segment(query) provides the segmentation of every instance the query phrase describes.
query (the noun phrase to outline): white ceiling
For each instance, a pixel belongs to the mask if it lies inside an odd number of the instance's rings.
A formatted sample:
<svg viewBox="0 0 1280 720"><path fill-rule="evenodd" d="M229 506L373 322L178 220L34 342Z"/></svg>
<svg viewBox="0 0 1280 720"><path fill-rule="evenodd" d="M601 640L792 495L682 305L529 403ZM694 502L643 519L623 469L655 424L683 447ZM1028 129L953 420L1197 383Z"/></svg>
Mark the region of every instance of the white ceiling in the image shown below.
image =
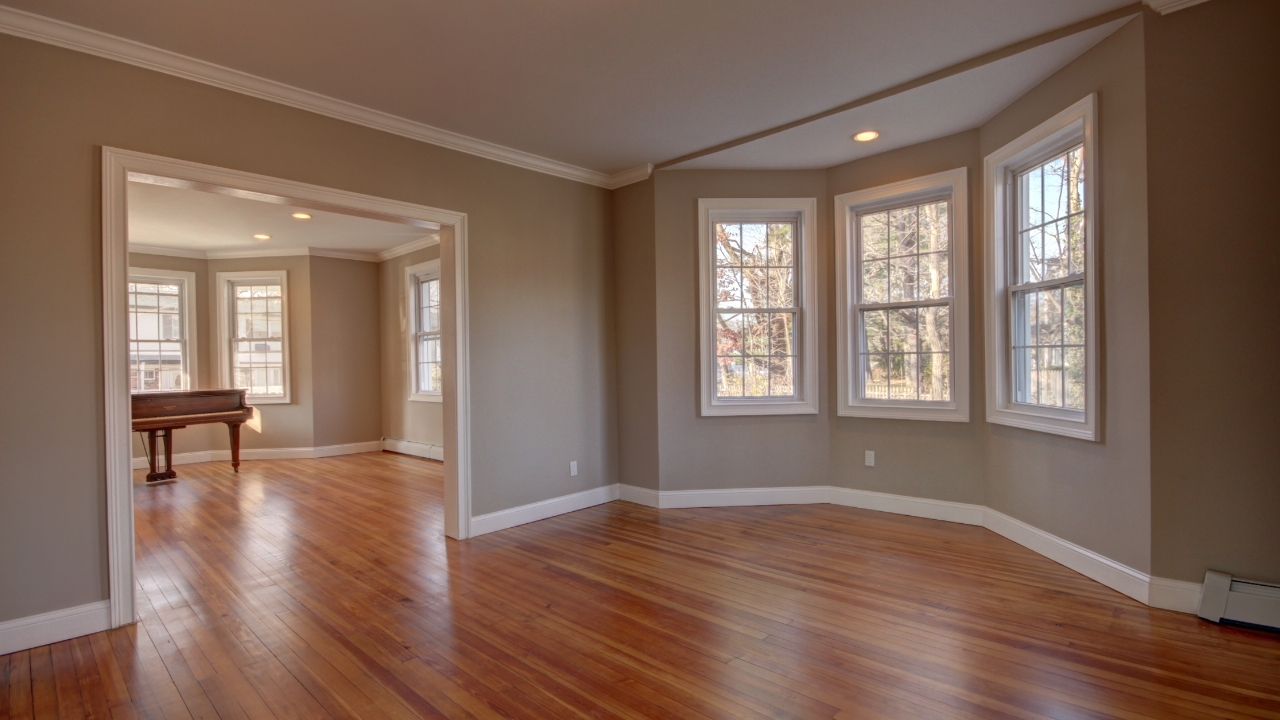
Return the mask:
<svg viewBox="0 0 1280 720"><path fill-rule="evenodd" d="M606 173L674 158L805 117L1033 36L1124 6L1130 0L790 0L617 0L613 2L530 1L344 0L4 0L9 6L168 50L486 141Z"/></svg>
<svg viewBox="0 0 1280 720"><path fill-rule="evenodd" d="M247 199L221 194L131 181L128 185L128 220L130 244L212 255L231 253L286 254L315 250L371 255L416 241L435 232L408 225ZM311 214L312 220L292 219L291 214L299 211ZM251 236L261 233L271 235L271 240L258 241Z"/></svg>
<svg viewBox="0 0 1280 720"><path fill-rule="evenodd" d="M1124 18L921 87L747 143L673 166L677 168L738 168L783 169L824 168L864 157L930 140L979 126L1049 76L1130 20ZM869 142L855 142L851 135L870 128L879 132L881 137Z"/></svg>

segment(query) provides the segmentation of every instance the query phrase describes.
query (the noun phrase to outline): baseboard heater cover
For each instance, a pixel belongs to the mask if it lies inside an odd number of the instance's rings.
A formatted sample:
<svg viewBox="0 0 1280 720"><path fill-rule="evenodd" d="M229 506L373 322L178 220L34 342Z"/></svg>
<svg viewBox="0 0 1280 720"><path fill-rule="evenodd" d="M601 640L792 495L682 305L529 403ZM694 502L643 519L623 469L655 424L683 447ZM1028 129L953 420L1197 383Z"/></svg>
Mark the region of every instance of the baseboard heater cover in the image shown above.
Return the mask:
<svg viewBox="0 0 1280 720"><path fill-rule="evenodd" d="M1280 630L1280 584L1235 578L1228 574L1210 570L1206 574L1198 616L1213 622L1230 621L1265 627Z"/></svg>

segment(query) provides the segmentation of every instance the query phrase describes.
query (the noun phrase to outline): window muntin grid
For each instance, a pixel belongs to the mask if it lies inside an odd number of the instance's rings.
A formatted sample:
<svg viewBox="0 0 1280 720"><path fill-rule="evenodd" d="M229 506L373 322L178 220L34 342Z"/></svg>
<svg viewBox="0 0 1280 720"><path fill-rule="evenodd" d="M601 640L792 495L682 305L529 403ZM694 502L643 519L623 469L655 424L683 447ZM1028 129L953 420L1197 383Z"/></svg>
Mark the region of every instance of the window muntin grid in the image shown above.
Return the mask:
<svg viewBox="0 0 1280 720"><path fill-rule="evenodd" d="M855 253L859 274L855 312L858 343L858 397L874 401L952 402L953 347L952 314L950 201L946 199L857 214L855 228L857 239Z"/></svg>
<svg viewBox="0 0 1280 720"><path fill-rule="evenodd" d="M130 391L134 393L179 390L188 389L189 360L185 318L184 281L175 279L131 278L128 284L128 308L130 371Z"/></svg>
<svg viewBox="0 0 1280 720"><path fill-rule="evenodd" d="M1085 166L1083 144L1078 144L1016 175L1014 192L1017 199L1017 247L1015 253L1014 283L1010 288L1014 398L1015 403L1084 411L1086 398L1085 284L1086 268Z"/></svg>
<svg viewBox="0 0 1280 720"><path fill-rule="evenodd" d="M714 227L715 294L713 312L716 360L715 394L717 398L793 398L798 396L796 384L799 310L797 299L798 260L796 251L797 223L793 221L743 221L739 222L715 222Z"/></svg>
<svg viewBox="0 0 1280 720"><path fill-rule="evenodd" d="M250 396L269 397L285 397L284 334L284 300L282 282L267 280L230 281L231 382L233 387L247 389Z"/></svg>
<svg viewBox="0 0 1280 720"><path fill-rule="evenodd" d="M440 322L440 287L438 278L417 278L416 287L417 326L415 330L415 341L417 343L416 386L418 393L438 394L442 392L442 372Z"/></svg>

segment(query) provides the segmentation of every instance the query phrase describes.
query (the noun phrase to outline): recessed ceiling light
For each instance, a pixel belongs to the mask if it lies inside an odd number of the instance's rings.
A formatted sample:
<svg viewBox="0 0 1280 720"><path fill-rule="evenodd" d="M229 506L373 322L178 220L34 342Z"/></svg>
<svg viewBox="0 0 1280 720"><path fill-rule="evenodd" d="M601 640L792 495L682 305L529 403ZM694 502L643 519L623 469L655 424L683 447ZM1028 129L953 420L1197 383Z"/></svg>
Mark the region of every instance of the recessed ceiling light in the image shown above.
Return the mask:
<svg viewBox="0 0 1280 720"><path fill-rule="evenodd" d="M257 240L263 241L271 239L271 235L260 233L253 235L253 238Z"/></svg>
<svg viewBox="0 0 1280 720"><path fill-rule="evenodd" d="M308 220L312 218L310 214L303 212L296 212L292 214L293 218L301 220Z"/></svg>
<svg viewBox="0 0 1280 720"><path fill-rule="evenodd" d="M856 141L863 142L867 142L876 139L879 135L878 131L870 130L857 133L853 136Z"/></svg>

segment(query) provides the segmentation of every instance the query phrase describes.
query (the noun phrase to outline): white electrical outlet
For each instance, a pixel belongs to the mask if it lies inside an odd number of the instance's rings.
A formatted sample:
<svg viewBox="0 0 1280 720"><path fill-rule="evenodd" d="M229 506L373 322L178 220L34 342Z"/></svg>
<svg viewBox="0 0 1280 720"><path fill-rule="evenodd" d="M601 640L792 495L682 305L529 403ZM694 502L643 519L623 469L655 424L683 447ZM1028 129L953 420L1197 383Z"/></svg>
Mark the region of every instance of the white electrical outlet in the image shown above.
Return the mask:
<svg viewBox="0 0 1280 720"><path fill-rule="evenodd" d="M865 465L869 467L875 467L875 452L868 449L865 453Z"/></svg>
<svg viewBox="0 0 1280 720"><path fill-rule="evenodd" d="M570 473L571 476L578 476L578 466L577 461L572 461L569 463Z"/></svg>

